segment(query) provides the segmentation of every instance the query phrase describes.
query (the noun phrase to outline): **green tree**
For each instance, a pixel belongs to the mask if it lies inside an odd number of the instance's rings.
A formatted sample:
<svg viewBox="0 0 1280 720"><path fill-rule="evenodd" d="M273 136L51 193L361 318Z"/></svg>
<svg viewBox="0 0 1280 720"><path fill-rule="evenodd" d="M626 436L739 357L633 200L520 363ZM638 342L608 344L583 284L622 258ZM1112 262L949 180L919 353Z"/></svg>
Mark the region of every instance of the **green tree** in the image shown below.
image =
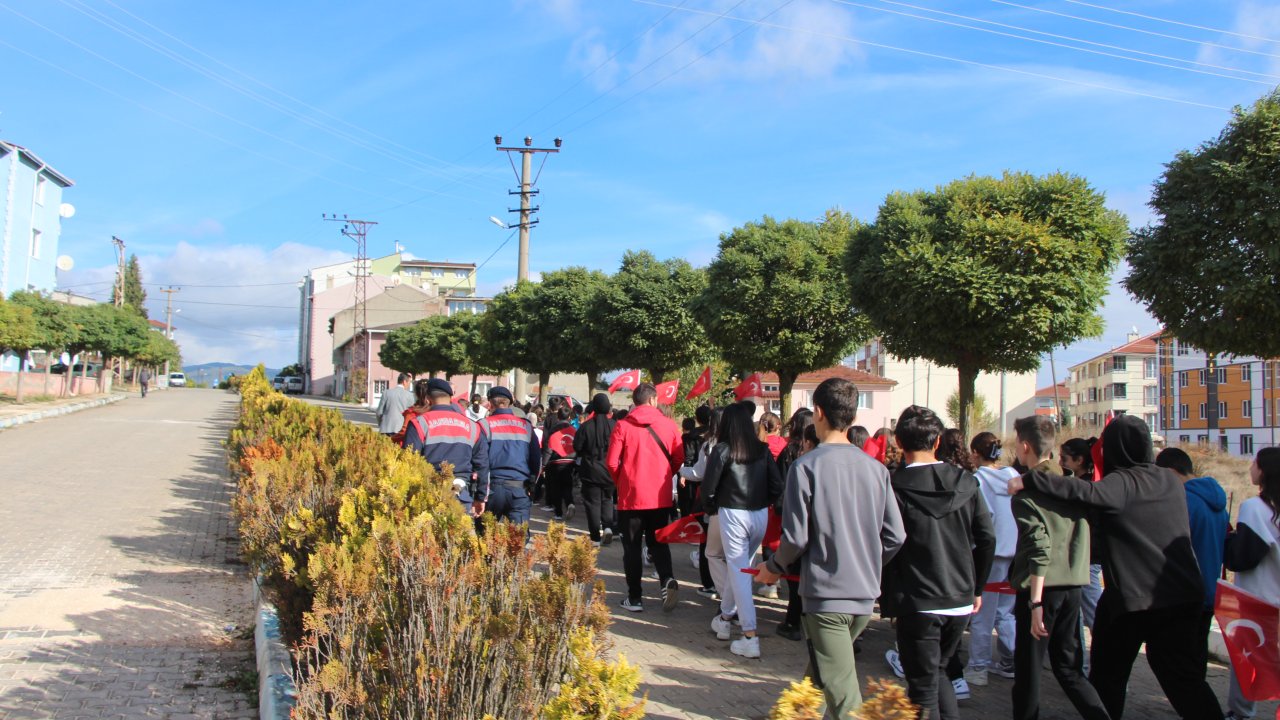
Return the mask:
<svg viewBox="0 0 1280 720"><path fill-rule="evenodd" d="M413 325L395 329L391 332L379 353L380 360L386 367L413 375L428 373L433 377L442 373L449 376L462 372L465 362L463 339L456 323L450 323L448 316L437 315L424 318Z"/></svg>
<svg viewBox="0 0 1280 720"><path fill-rule="evenodd" d="M646 369L655 383L664 381L670 372L708 360L712 356L711 345L692 310L692 302L707 286L707 274L681 259L658 260L648 251L628 251L624 256L619 271L613 275L591 308L589 325L594 339L594 361L606 364L609 369L625 366Z"/></svg>
<svg viewBox="0 0 1280 720"><path fill-rule="evenodd" d="M718 255L708 269L708 284L693 306L709 337L729 363L745 368L771 370L778 374L784 422L792 410L792 386L801 373L829 367L839 362L853 347L870 337L870 324L852 309L849 282L840 264L857 224L849 214L831 209L820 223L791 219L780 222L768 216L721 236Z"/></svg>
<svg viewBox="0 0 1280 720"><path fill-rule="evenodd" d="M460 345L462 358L461 372L471 374L471 385L469 395L476 394L478 375L497 375L504 369L500 367L502 361L500 352L492 351L485 343L485 337L481 331L482 315L464 312L451 315L447 321L453 335Z"/></svg>
<svg viewBox="0 0 1280 720"><path fill-rule="evenodd" d="M946 401L946 413L953 427L967 427L966 438L979 432L993 430L998 420L996 413L988 408L984 396L975 394L967 415L967 422L961 422L960 400L958 391L952 393Z"/></svg>
<svg viewBox="0 0 1280 720"><path fill-rule="evenodd" d="M277 374L278 377L302 377L304 373L300 364L295 363L286 366L280 370Z"/></svg>
<svg viewBox="0 0 1280 720"><path fill-rule="evenodd" d="M604 273L579 267L570 267L543 274L534 294L539 320L527 327L527 339L531 344L547 348L550 372L582 373L588 375L588 388L594 388L601 374L610 368L611 359L601 352L601 346L594 341L595 329L591 323L595 307L607 290L609 279Z"/></svg>
<svg viewBox="0 0 1280 720"><path fill-rule="evenodd" d="M563 349L531 341L538 332L533 328L544 319L539 316L541 299L538 283L520 281L515 286L497 294L481 317L480 338L487 362L499 362L537 374L540 383L539 402L543 401L552 369L559 360L554 356Z"/></svg>
<svg viewBox="0 0 1280 720"><path fill-rule="evenodd" d="M146 319L148 314L145 304L147 296L142 281L142 276L138 259L136 255L131 255L126 265L123 281L124 307L130 308Z"/></svg>
<svg viewBox="0 0 1280 720"><path fill-rule="evenodd" d="M46 354L45 370L47 388L52 368L53 358L70 344L78 331L71 317L70 306L55 301L40 293L29 291L16 291L11 296L11 302L30 309L36 324L36 336L30 349L44 350ZM18 376L17 401L22 402L22 376Z"/></svg>
<svg viewBox="0 0 1280 720"><path fill-rule="evenodd" d="M82 307L79 319L80 337L86 349L100 354L103 362L102 377L106 377L111 360L117 358L133 358L145 350L151 330L146 320L129 308L118 308L108 303Z"/></svg>
<svg viewBox="0 0 1280 720"><path fill-rule="evenodd" d="M1156 183L1150 204L1156 219L1130 237L1128 261L1131 270L1122 283L1175 337L1213 354L1227 353L1268 358L1280 356L1280 298L1275 279L1280 276L1280 99L1280 91L1273 91L1248 109L1236 108L1230 121L1217 137L1202 144L1197 150L1179 152Z"/></svg>
<svg viewBox="0 0 1280 720"><path fill-rule="evenodd" d="M38 347L40 335L35 315L30 307L14 302L6 301L0 296L0 353L11 351L17 354L19 359L19 372L16 391L16 402L23 403L22 374L25 370L27 354L31 349Z"/></svg>
<svg viewBox="0 0 1280 720"><path fill-rule="evenodd" d="M973 402L976 377L980 371L1028 372L1038 368L1040 356L1054 347L1099 334L1104 326L1097 312L1112 272L1121 255L1128 230L1124 216L1105 207L1104 198L1082 178L1059 172L1044 176L1007 172L1000 178L973 176L931 191L899 192L887 196L874 224L855 232L846 260L854 307L868 316L888 351L902 358L923 358L958 369L961 423ZM959 427L968 436L968 426Z"/></svg>
<svg viewBox="0 0 1280 720"><path fill-rule="evenodd" d="M166 362L181 368L181 354L180 349L174 341L165 337L162 332L148 331L145 346L130 358L141 365L155 368L162 367Z"/></svg>
<svg viewBox="0 0 1280 720"><path fill-rule="evenodd" d="M678 418L694 416L697 406L708 403L718 406L727 395L731 396L732 390L742 379L728 363L718 358L711 361L688 366L677 371L676 377L680 382L678 399L673 408L673 415ZM697 397L687 400L685 398L708 365L712 368L712 389Z"/></svg>

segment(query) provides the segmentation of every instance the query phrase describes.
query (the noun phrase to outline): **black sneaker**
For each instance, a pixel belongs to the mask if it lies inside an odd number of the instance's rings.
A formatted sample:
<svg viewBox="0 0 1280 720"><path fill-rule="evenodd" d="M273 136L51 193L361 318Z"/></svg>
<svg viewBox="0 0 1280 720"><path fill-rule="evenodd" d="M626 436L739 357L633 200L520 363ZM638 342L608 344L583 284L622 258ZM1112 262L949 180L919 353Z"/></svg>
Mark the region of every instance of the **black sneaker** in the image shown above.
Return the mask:
<svg viewBox="0 0 1280 720"><path fill-rule="evenodd" d="M778 626L776 633L779 636L794 641L800 641L804 638L799 627L783 623Z"/></svg>
<svg viewBox="0 0 1280 720"><path fill-rule="evenodd" d="M696 590L696 594L709 599L718 599L718 593L714 587L701 587Z"/></svg>
<svg viewBox="0 0 1280 720"><path fill-rule="evenodd" d="M678 584L675 578L669 578L666 582L662 590L663 608L663 612L670 612L676 607L678 600Z"/></svg>
<svg viewBox="0 0 1280 720"><path fill-rule="evenodd" d="M565 522L572 521L575 516L576 512L576 506L571 503L567 505L563 514L563 518Z"/></svg>
<svg viewBox="0 0 1280 720"><path fill-rule="evenodd" d="M612 530L606 529L602 535L601 541L601 546L607 547L613 542L614 538L614 534Z"/></svg>
<svg viewBox="0 0 1280 720"><path fill-rule="evenodd" d="M641 601L637 600L633 602L630 598L625 598L620 602L620 606L624 609L636 613L643 612L644 609Z"/></svg>

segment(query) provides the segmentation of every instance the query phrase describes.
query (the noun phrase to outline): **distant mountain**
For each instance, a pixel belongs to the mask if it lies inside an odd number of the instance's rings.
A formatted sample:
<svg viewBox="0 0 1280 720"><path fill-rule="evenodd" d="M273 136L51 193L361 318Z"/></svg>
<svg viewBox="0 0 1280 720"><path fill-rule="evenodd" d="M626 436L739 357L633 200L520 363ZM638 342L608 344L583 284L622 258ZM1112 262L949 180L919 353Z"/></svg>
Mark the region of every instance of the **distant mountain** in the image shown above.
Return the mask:
<svg viewBox="0 0 1280 720"><path fill-rule="evenodd" d="M236 364L228 362L212 362L200 364L184 366L183 371L191 382L205 382L214 383L231 375L243 375L253 370L255 366ZM274 378L280 369L265 368L267 379Z"/></svg>

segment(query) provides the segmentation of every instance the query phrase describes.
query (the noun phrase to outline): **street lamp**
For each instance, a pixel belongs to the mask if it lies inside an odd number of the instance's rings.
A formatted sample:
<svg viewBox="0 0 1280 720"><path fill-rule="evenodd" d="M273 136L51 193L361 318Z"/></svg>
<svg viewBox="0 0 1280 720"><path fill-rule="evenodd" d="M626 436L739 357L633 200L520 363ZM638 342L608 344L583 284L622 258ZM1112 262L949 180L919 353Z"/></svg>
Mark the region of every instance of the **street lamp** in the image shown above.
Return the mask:
<svg viewBox="0 0 1280 720"><path fill-rule="evenodd" d="M505 222L495 216L490 216L489 221L503 229L508 229L509 227Z"/></svg>

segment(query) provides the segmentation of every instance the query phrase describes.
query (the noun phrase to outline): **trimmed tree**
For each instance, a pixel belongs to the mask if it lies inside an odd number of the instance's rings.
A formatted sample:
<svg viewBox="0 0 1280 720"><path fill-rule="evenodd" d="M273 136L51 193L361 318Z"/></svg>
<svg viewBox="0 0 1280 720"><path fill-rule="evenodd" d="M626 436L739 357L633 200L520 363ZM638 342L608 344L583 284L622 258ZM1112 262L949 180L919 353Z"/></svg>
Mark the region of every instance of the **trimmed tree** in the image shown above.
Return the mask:
<svg viewBox="0 0 1280 720"><path fill-rule="evenodd" d="M582 373L588 376L589 395L603 372L611 368L611 359L605 355L605 348L595 341L596 330L591 321L594 309L608 288L609 277L601 272L575 266L545 273L536 287L535 295L540 321L529 326L527 336L530 343L551 349L548 359L553 372Z"/></svg>
<svg viewBox="0 0 1280 720"><path fill-rule="evenodd" d="M692 309L692 303L707 286L706 272L695 268L683 259L658 260L648 251L628 251L624 256L619 270L608 282L590 311L590 323L596 356L595 362L601 362L613 367L638 367L647 370L654 383L659 383L676 370L708 360L712 355L710 344Z"/></svg>
<svg viewBox="0 0 1280 720"><path fill-rule="evenodd" d="M1156 183L1150 205L1156 217L1152 223L1134 233L1128 244L1130 272L1122 283L1175 337L1213 354L1226 353L1270 358L1280 356L1280 297L1275 280L1280 276L1280 101L1280 91L1274 91L1247 109L1236 107L1231 120L1218 136L1193 151L1179 152ZM1207 405L1217 408L1212 397Z"/></svg>
<svg viewBox="0 0 1280 720"><path fill-rule="evenodd" d="M552 368L557 362L556 353L562 353L564 349L531 342L532 328L543 321L539 314L540 305L538 283L520 281L516 285L497 294L481 317L480 328L481 353L487 362L497 362L534 373L538 376L540 387L538 401L543 403ZM524 398L516 398L517 403L524 402Z"/></svg>
<svg viewBox="0 0 1280 720"><path fill-rule="evenodd" d="M503 368L497 366L501 361L501 355L489 352L481 329L482 315L464 312L449 316L446 322L450 329L451 335L458 344L461 357L460 372L471 375L470 395L476 394L478 375L498 375Z"/></svg>
<svg viewBox="0 0 1280 720"><path fill-rule="evenodd" d="M780 222L766 215L760 222L748 223L721 237L718 255L708 269L708 285L694 303L695 313L725 360L738 367L771 370L778 374L784 422L791 415L793 382L802 373L835 365L855 346L871 335L869 322L853 310L848 277L841 271L842 257L858 224L846 213L831 209L820 223L790 219Z"/></svg>
<svg viewBox="0 0 1280 720"><path fill-rule="evenodd" d="M874 224L856 231L846 257L853 304L870 319L887 351L904 358L924 358L959 370L959 428L969 437L968 417L978 372L1027 372L1037 369L1043 352L1101 332L1103 324L1097 310L1107 289L1109 276L1121 256L1128 231L1124 216L1105 207L1105 198L1080 177L1058 172L1044 176L1007 172L1000 178L971 176L931 191L899 192L887 196Z"/></svg>
<svg viewBox="0 0 1280 720"><path fill-rule="evenodd" d="M413 375L428 373L433 377L442 373L447 377L462 372L465 362L463 340L456 324L449 324L450 318L441 314L424 318L411 326L396 329L389 333L387 342L379 353L380 359L386 367ZM397 336L393 342L391 335ZM388 345L393 348L388 352Z"/></svg>
<svg viewBox="0 0 1280 720"><path fill-rule="evenodd" d="M15 302L6 301L0 296L0 353L8 351L15 352L19 358L19 374L17 379L16 402L21 403L23 399L21 378L26 364L26 354L38 344L40 336L35 316L31 308Z"/></svg>
<svg viewBox="0 0 1280 720"><path fill-rule="evenodd" d="M10 296L13 303L30 309L36 324L36 336L30 349L40 349L46 351L45 373L46 377L45 386L47 387L52 368L52 358L71 344L78 332L68 305L57 302L39 293L28 291L16 291ZM19 375L17 390L17 402L23 402L22 376ZM23 353L23 363L25 366L25 353Z"/></svg>
<svg viewBox="0 0 1280 720"><path fill-rule="evenodd" d="M134 358L146 348L148 337L152 332L146 320L131 309L105 304L82 307L79 322L82 339L86 349L99 353L102 359L101 377L106 378L112 358ZM99 388L105 390L105 382Z"/></svg>

